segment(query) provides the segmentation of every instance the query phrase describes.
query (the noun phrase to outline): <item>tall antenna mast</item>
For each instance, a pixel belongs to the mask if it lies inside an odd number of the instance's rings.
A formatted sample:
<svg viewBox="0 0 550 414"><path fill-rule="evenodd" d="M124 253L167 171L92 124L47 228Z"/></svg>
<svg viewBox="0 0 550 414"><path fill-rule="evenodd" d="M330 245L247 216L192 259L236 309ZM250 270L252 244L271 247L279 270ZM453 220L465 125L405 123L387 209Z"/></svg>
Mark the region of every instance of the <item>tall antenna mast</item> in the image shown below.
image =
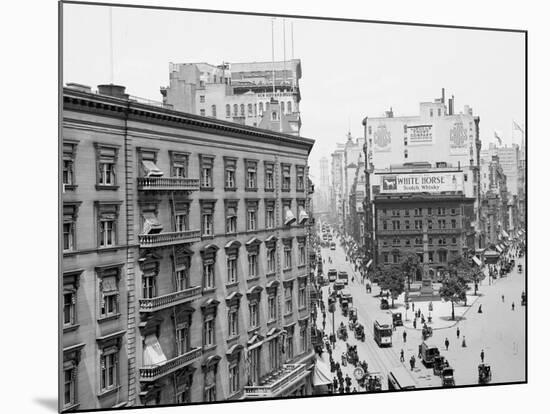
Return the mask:
<svg viewBox="0 0 550 414"><path fill-rule="evenodd" d="M286 83L286 35L285 20L284 18L282 19L283 25L283 63L284 61L283 68L283 79Z"/></svg>
<svg viewBox="0 0 550 414"><path fill-rule="evenodd" d="M109 36L110 58L110 83L113 84L114 82L114 65L113 40L113 25L112 21L113 17L112 14L112 7L109 7Z"/></svg>
<svg viewBox="0 0 550 414"><path fill-rule="evenodd" d="M272 64L272 80L273 96L274 98L275 92L275 73L274 46L274 18L272 18Z"/></svg>
<svg viewBox="0 0 550 414"><path fill-rule="evenodd" d="M291 55L292 61L294 58L294 49L293 32L293 21L291 21Z"/></svg>

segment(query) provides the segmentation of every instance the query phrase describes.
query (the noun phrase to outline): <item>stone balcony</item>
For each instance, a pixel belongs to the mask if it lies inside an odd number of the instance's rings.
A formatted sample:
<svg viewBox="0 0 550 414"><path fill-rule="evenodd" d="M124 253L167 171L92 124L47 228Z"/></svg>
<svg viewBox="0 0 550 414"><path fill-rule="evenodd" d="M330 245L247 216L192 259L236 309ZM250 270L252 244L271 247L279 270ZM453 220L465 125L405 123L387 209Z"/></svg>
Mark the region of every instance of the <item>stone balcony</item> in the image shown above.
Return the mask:
<svg viewBox="0 0 550 414"><path fill-rule="evenodd" d="M194 178L172 177L138 177L137 182L138 190L147 191L199 191L199 179Z"/></svg>
<svg viewBox="0 0 550 414"><path fill-rule="evenodd" d="M192 287L179 291L156 297L139 300L139 308L140 312L146 313L158 311L166 308L193 301L201 297L202 297L202 286L195 286L197 287Z"/></svg>
<svg viewBox="0 0 550 414"><path fill-rule="evenodd" d="M432 228L434 229L428 229L427 232L429 234L458 234L462 233L462 229L460 228L443 228L445 229L437 228L438 229Z"/></svg>
<svg viewBox="0 0 550 414"><path fill-rule="evenodd" d="M174 358L168 360L160 364L141 367L139 370L141 382L153 382L157 380L199 360L202 354L202 348L198 347Z"/></svg>
<svg viewBox="0 0 550 414"><path fill-rule="evenodd" d="M244 386L244 393L245 399L260 398L273 398L280 397L294 385L307 376L309 373L306 368L306 364L284 364L282 368L269 374L261 380L259 385L255 386Z"/></svg>
<svg viewBox="0 0 550 414"><path fill-rule="evenodd" d="M200 241L200 230L186 230L188 231L176 232L164 232L153 234L138 235L138 239L140 248L154 248L186 243L192 243Z"/></svg>
<svg viewBox="0 0 550 414"><path fill-rule="evenodd" d="M385 229L387 230L382 229L378 229L376 232L380 235L411 235L422 234L424 230L420 229L405 229L393 230Z"/></svg>

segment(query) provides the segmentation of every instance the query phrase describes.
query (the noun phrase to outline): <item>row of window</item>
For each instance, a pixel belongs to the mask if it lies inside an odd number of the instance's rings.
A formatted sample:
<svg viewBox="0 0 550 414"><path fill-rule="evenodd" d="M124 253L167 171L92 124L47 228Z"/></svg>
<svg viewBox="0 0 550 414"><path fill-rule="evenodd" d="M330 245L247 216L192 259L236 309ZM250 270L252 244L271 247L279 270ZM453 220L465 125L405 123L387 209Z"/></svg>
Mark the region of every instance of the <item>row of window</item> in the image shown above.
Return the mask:
<svg viewBox="0 0 550 414"><path fill-rule="evenodd" d="M112 247L118 245L118 223L120 206L122 202L95 201L96 219L97 248ZM77 250L76 224L80 202L65 202L63 208L63 250L67 252ZM306 211L306 199L296 199L297 215L292 210L293 199L282 199L282 223L287 227L295 223L305 225L309 217ZM190 201L172 201L172 228L174 232L182 232L190 230L189 225ZM214 217L216 200L200 200L200 213L201 233L202 237L211 237L215 236ZM238 211L239 199L226 199L224 203L225 215L224 229L218 232L228 234L234 234L238 232ZM260 209L259 199L245 199L246 209L245 215L246 225L246 231L260 231L259 219ZM154 228L162 228L157 219L157 205L142 206L142 232L146 234ZM275 229L275 199L264 199L264 229Z"/></svg>
<svg viewBox="0 0 550 414"><path fill-rule="evenodd" d="M382 230L399 230L402 228L400 220L382 220ZM443 219L438 219L436 228L440 229L444 229L448 228L455 229L459 228L458 223L456 219L451 219L449 222L451 227L447 227L448 220ZM423 220L414 220L414 229L421 230L425 227L428 229L434 229L434 220L429 219L424 222ZM411 221L407 220L403 220L403 228L407 230L411 229ZM391 229L389 225L389 224L391 224Z"/></svg>
<svg viewBox="0 0 550 414"><path fill-rule="evenodd" d="M394 246L401 246L403 241L403 246L411 246L412 242L417 246L423 245L423 239L418 237L413 240L408 238L402 239L404 238L393 238L391 245ZM437 239L437 245L447 245L447 238L443 237ZM450 240L452 245L457 245L457 238L453 236ZM389 246L389 241L384 239L382 242L382 246L386 247ZM433 245L433 238L430 237L428 240L428 245Z"/></svg>
<svg viewBox="0 0 550 414"><path fill-rule="evenodd" d="M96 155L96 189L118 189L116 169L120 146L95 143ZM63 149L63 167L62 178L66 190L76 186L75 173L75 164L77 143L72 141L65 141ZM153 149L138 149L138 159L140 163L140 175L145 176L161 176L165 174L156 166L158 151ZM199 154L199 173L201 190L210 190L214 188L213 176L214 172L215 156ZM172 177L188 178L189 170L189 153L169 151L171 164L170 171ZM238 186L237 180L238 158L234 157L224 156L224 188L229 191L237 190ZM257 191L258 185L259 161L251 159L244 159L244 188L248 191ZM275 162L269 161L264 161L264 191L275 191ZM292 182L291 177L291 170L292 164L281 163L281 191L290 191ZM295 177L296 191L305 191L306 186L304 165L295 165Z"/></svg>
<svg viewBox="0 0 550 414"><path fill-rule="evenodd" d="M398 252L388 253L390 252L383 252L381 256L382 256L382 261L386 264L391 263L396 264L400 263L401 259L401 254ZM448 252L445 250L440 250L436 252L439 263L446 263L448 259ZM429 251L428 254L428 259L429 263L434 263L434 251ZM423 263L424 261L423 257L423 253L417 253L420 262Z"/></svg>
<svg viewBox="0 0 550 414"><path fill-rule="evenodd" d="M226 118L237 117L251 117L262 116L264 111L264 102L257 103L248 103L245 107L245 104L225 104L225 114ZM280 102L281 112L283 113L292 114L292 101ZM210 115L213 117L217 117L217 106L213 103L210 107ZM206 108L200 108L199 112L201 116L206 116ZM199 99L199 103L206 103L205 96L201 95ZM265 112L270 109L270 101L265 102Z"/></svg>
<svg viewBox="0 0 550 414"><path fill-rule="evenodd" d="M459 213L459 209L457 208L436 207L420 208L408 209L391 209L383 208L378 210L378 215L381 217L385 217L408 216L422 216L424 213L429 216L434 215L444 215L449 214L454 215Z"/></svg>

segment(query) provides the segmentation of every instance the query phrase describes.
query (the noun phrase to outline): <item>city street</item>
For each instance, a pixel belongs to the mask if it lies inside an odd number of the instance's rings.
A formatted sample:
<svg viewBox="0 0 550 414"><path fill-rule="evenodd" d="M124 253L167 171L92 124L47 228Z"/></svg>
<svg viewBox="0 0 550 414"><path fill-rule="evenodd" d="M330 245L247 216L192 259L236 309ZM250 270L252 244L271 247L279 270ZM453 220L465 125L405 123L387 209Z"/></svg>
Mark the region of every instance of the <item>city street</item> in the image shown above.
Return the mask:
<svg viewBox="0 0 550 414"><path fill-rule="evenodd" d="M489 286L488 278L482 282L478 290L478 296L474 297L472 287L468 301L469 306L462 308L455 304L455 314L463 316L459 322L447 321L451 315L451 303L435 303L433 308L448 309L448 314L434 313L434 318L446 319L444 328L434 327L434 336L427 341L437 346L455 370L455 385L477 384L481 349L485 354L485 362L491 365L492 373L492 383L525 380L525 307L521 306L521 294L525 285L524 274L517 274L517 267L508 276L495 280ZM338 244L335 251L322 247L325 275L329 268L348 272L349 276L348 288L353 296L353 304L358 310L358 321L365 326L366 342L359 342L350 331L347 343L357 346L360 361L366 360L369 366L369 371L380 371L383 377L383 390L387 389L387 374L392 368L403 364L400 360L400 350L404 349L405 363L418 388L441 386L441 379L433 374L432 368L426 369L418 358L418 347L422 341L420 323L416 330L411 327L398 327L393 336L393 346L388 348L379 348L373 338L373 324L376 319L381 323L391 323L391 311L379 309L379 289L377 285L373 284L371 293L367 295L365 287L361 282L359 274L355 273L350 263L346 261L343 248ZM338 339L333 357L336 361L341 362L341 354L346 351L346 344ZM342 321L347 326L348 318L343 317L339 305L337 305L335 315L336 328ZM402 295L395 302L394 311L401 312L405 320L405 309ZM352 388L358 386L353 377L353 366L342 367L344 375L348 373L353 380ZM325 333L332 334L332 317L328 312ZM415 368L411 373L409 361L412 354L418 359ZM323 300L327 301L329 286L324 286L323 291ZM415 304L421 308L427 313L427 301ZM451 344L446 352L444 342L447 337ZM404 329L407 333L406 343L402 342ZM409 308L406 316L411 320L412 312ZM318 326L322 325L322 315L319 314ZM323 358L328 364L328 354L324 353ZM466 347L462 347L463 335L466 341ZM460 337L457 339L457 326L460 330ZM478 313L479 304L482 306L482 313ZM523 257L516 262L524 263ZM512 302L516 304L512 311ZM437 326L437 320L432 323Z"/></svg>

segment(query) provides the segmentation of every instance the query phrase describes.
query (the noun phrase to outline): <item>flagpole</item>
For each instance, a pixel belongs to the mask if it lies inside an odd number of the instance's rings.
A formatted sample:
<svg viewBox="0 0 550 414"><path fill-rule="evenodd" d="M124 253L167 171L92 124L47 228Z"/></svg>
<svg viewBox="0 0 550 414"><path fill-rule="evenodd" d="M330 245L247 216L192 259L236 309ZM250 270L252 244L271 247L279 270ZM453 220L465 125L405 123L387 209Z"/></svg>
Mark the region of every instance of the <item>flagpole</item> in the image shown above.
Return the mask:
<svg viewBox="0 0 550 414"><path fill-rule="evenodd" d="M113 18L112 13L112 7L109 7L109 36L110 58L110 83L113 84L114 82L114 64L113 39L113 35L112 30L113 32L113 26L112 22Z"/></svg>

